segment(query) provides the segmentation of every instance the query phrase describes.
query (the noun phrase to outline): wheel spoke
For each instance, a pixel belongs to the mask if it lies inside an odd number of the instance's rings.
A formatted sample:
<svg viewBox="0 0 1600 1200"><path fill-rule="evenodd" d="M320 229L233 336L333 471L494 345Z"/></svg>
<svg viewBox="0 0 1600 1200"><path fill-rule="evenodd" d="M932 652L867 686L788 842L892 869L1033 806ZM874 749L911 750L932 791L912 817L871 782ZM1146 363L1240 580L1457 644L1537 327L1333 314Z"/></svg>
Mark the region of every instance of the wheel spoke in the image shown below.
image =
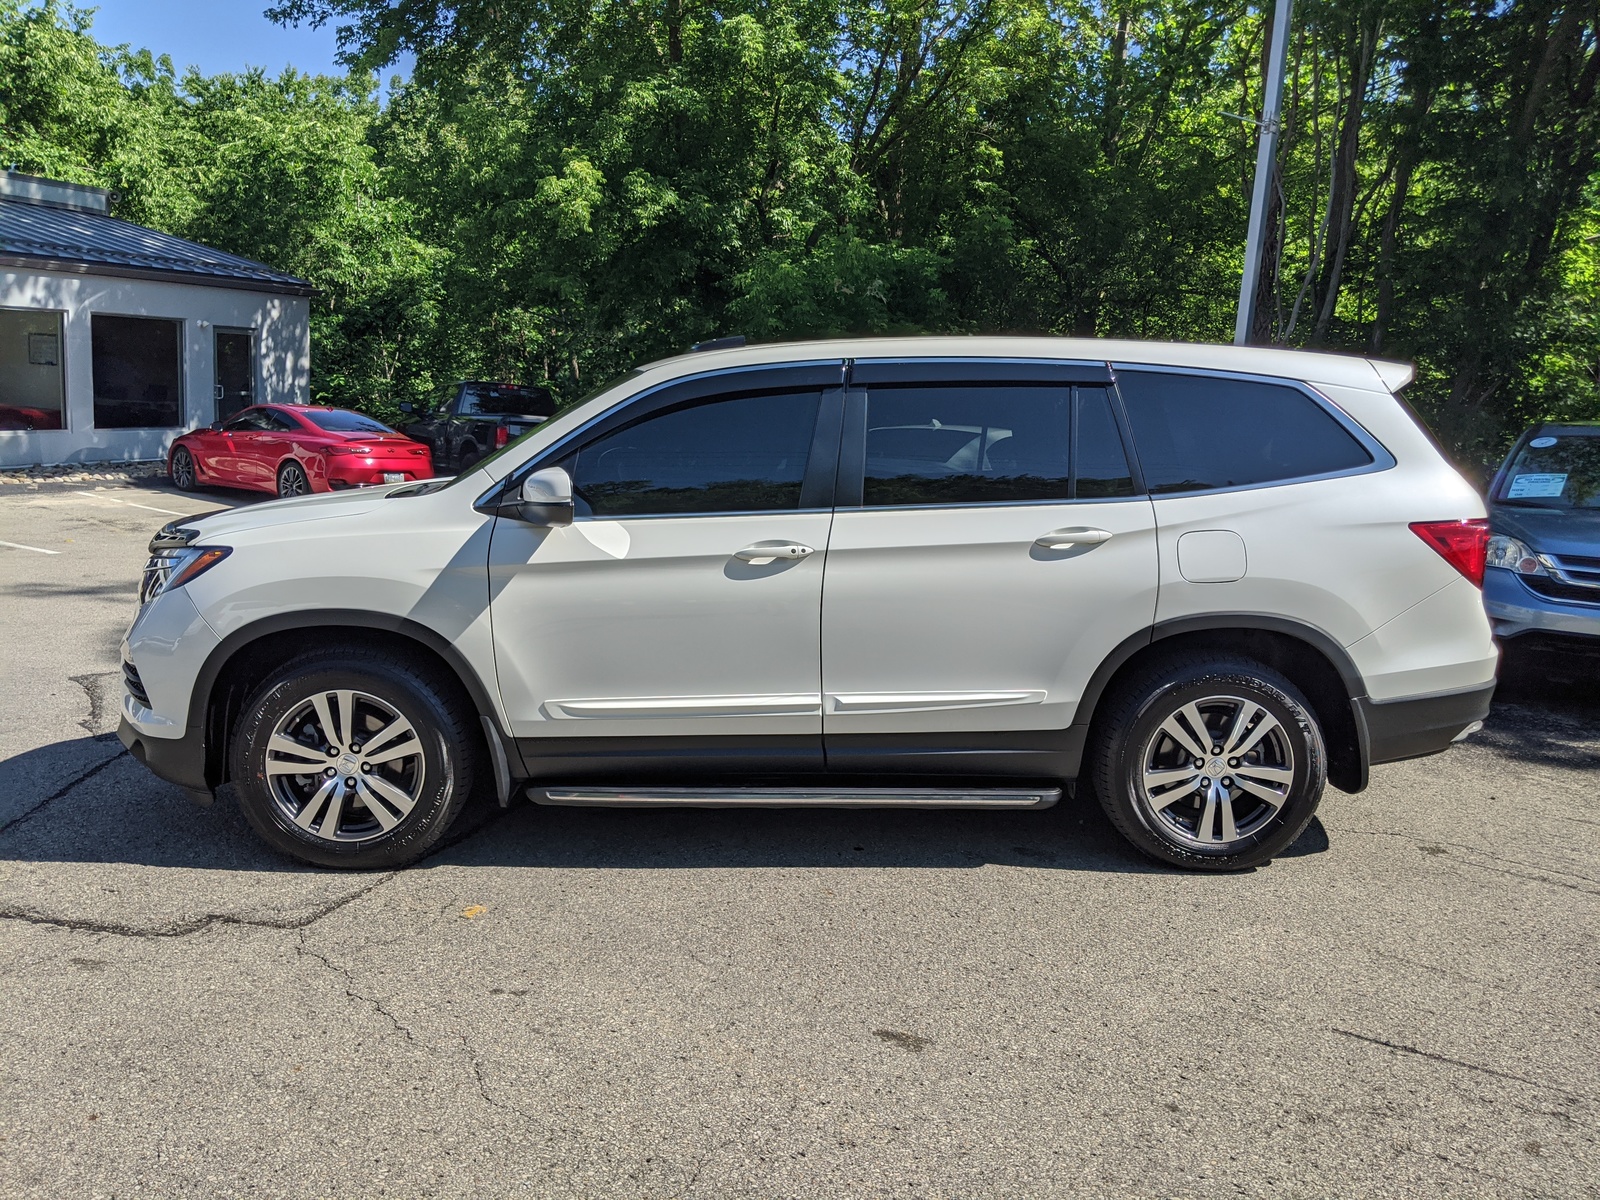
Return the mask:
<svg viewBox="0 0 1600 1200"><path fill-rule="evenodd" d="M363 755L363 761L370 765L376 766L396 760L417 756L422 752L421 744L416 739L412 738L387 748L375 755Z"/></svg>
<svg viewBox="0 0 1600 1200"><path fill-rule="evenodd" d="M1157 812L1163 812L1174 804L1194 795L1194 788L1177 787L1158 795L1150 795L1149 799L1152 808Z"/></svg>
<svg viewBox="0 0 1600 1200"><path fill-rule="evenodd" d="M1281 807L1287 798L1286 794L1272 789L1243 778L1236 778L1235 782L1241 790L1262 800L1268 804L1275 810Z"/></svg>
<svg viewBox="0 0 1600 1200"><path fill-rule="evenodd" d="M1232 842L1238 839L1238 835L1235 821L1232 795L1225 789L1218 788L1219 794L1218 806L1221 818L1221 841L1226 842Z"/></svg>
<svg viewBox="0 0 1600 1200"><path fill-rule="evenodd" d="M1213 842L1218 806L1218 794L1220 789L1213 783L1207 792L1204 810L1197 828L1196 839L1203 842Z"/></svg>
<svg viewBox="0 0 1600 1200"><path fill-rule="evenodd" d="M336 777L325 781L307 802L298 815L294 818L295 824L309 831L315 819L321 812L326 801L338 789L339 783Z"/></svg>
<svg viewBox="0 0 1600 1200"><path fill-rule="evenodd" d="M1270 714L1263 711L1261 720L1241 744L1229 750L1231 756L1240 757L1247 754L1269 734L1282 727L1277 719Z"/></svg>
<svg viewBox="0 0 1600 1200"><path fill-rule="evenodd" d="M362 757L369 763L378 764L402 755L389 754L385 755L376 755L374 751L403 735L415 733L410 721L398 715L390 724L386 726L364 744ZM415 753L416 749L408 749L405 753Z"/></svg>
<svg viewBox="0 0 1600 1200"><path fill-rule="evenodd" d="M346 743L341 737L328 702L328 694L319 692L311 699L324 736L330 745L341 751L346 748Z"/></svg>
<svg viewBox="0 0 1600 1200"><path fill-rule="evenodd" d="M337 786L334 791L326 812L319 825L317 832L319 836L329 839L337 839L338 829L348 791L344 786ZM330 781L337 784L338 780Z"/></svg>
<svg viewBox="0 0 1600 1200"><path fill-rule="evenodd" d="M1187 766L1182 768L1166 770L1147 770L1144 775L1144 782L1147 789L1167 786L1172 784L1181 783L1192 785L1198 782L1201 777L1200 772L1191 767Z"/></svg>
<svg viewBox="0 0 1600 1200"><path fill-rule="evenodd" d="M1160 729L1196 758L1204 758L1208 756L1208 747L1201 746L1194 736L1182 724L1177 713L1162 723ZM1202 721L1200 728L1205 729Z"/></svg>
<svg viewBox="0 0 1600 1200"><path fill-rule="evenodd" d="M1222 741L1226 753L1233 757L1243 752L1238 749L1238 743L1242 741L1251 721L1257 713L1262 711L1260 706L1252 701L1242 700L1232 725Z"/></svg>
<svg viewBox="0 0 1600 1200"><path fill-rule="evenodd" d="M340 729L338 745L347 748L355 739L354 716L355 695L351 690L339 690L334 693L337 701L337 712Z"/></svg>
<svg viewBox="0 0 1600 1200"><path fill-rule="evenodd" d="M1236 777L1251 779L1259 779L1286 786L1294 782L1294 771L1288 768L1250 764L1246 763L1239 766L1233 772Z"/></svg>
<svg viewBox="0 0 1600 1200"><path fill-rule="evenodd" d="M395 827L403 817L408 814L412 806L412 801L406 794L386 781L374 776L358 777L358 791L367 808L385 832ZM389 809L391 804L400 811L398 816Z"/></svg>
<svg viewBox="0 0 1600 1200"><path fill-rule="evenodd" d="M269 774L278 773L302 774L309 773L304 767L314 765L314 770L320 770L327 762L326 756L318 749L305 746L281 734L275 734L270 739L268 745L269 753L298 756L306 761L302 764L280 763L268 758L267 769ZM284 770L274 771L274 767L281 766L285 768L297 765L302 769L292 771Z"/></svg>

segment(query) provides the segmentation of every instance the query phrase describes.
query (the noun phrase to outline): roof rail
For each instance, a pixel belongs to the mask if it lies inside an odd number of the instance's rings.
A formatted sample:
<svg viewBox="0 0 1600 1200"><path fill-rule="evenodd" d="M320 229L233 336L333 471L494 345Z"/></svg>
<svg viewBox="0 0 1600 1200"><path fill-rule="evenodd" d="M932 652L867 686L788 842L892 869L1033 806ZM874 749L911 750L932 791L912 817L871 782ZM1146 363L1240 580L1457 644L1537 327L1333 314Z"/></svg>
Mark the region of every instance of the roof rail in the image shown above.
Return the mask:
<svg viewBox="0 0 1600 1200"><path fill-rule="evenodd" d="M739 348L748 344L745 335L732 335L711 339L691 345L690 352L698 352Z"/></svg>

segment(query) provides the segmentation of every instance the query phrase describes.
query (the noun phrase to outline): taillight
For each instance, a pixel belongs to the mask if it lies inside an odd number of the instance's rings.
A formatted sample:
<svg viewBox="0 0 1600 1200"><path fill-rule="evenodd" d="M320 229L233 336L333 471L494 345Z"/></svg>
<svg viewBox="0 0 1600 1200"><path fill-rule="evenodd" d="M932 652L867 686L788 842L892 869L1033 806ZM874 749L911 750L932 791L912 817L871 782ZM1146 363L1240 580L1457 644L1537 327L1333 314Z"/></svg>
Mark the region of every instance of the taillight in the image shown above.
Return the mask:
<svg viewBox="0 0 1600 1200"><path fill-rule="evenodd" d="M1486 554L1490 534L1487 519L1467 519L1454 521L1412 522L1409 527L1474 585L1479 587L1483 586Z"/></svg>
<svg viewBox="0 0 1600 1200"><path fill-rule="evenodd" d="M509 443L510 439L509 429L504 426L496 427L494 442L496 448L503 448Z"/></svg>

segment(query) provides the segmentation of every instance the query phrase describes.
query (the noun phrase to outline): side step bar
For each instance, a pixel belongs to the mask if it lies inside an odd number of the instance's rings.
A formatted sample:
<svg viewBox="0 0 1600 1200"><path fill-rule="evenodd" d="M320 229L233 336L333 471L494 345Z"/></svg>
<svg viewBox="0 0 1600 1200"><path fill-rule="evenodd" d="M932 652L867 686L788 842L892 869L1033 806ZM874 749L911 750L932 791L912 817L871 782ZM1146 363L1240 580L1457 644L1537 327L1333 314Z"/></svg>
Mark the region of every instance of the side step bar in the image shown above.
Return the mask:
<svg viewBox="0 0 1600 1200"><path fill-rule="evenodd" d="M927 789L885 788L850 790L824 790L793 788L697 788L663 787L620 789L566 787L528 790L534 803L557 806L651 807L664 806L708 808L733 807L789 808L795 807L858 808L897 807L932 809L1046 809L1060 801L1061 788Z"/></svg>

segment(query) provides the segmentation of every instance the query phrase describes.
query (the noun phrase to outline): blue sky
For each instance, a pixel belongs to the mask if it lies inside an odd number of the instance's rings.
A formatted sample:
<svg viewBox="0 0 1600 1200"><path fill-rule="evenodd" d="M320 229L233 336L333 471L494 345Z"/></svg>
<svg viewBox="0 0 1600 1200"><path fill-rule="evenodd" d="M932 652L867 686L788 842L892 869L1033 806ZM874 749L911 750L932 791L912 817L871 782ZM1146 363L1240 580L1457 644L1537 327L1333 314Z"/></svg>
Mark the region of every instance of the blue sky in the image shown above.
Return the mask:
<svg viewBox="0 0 1600 1200"><path fill-rule="evenodd" d="M306 73L342 73L334 58L337 48L333 24L319 28L278 26L261 15L271 0L88 0L84 7L97 6L92 31L98 41L114 45L124 43L170 56L180 74L192 64L208 74L239 71L258 65L274 75L290 65ZM391 73L406 73L403 67L384 71L385 82Z"/></svg>

